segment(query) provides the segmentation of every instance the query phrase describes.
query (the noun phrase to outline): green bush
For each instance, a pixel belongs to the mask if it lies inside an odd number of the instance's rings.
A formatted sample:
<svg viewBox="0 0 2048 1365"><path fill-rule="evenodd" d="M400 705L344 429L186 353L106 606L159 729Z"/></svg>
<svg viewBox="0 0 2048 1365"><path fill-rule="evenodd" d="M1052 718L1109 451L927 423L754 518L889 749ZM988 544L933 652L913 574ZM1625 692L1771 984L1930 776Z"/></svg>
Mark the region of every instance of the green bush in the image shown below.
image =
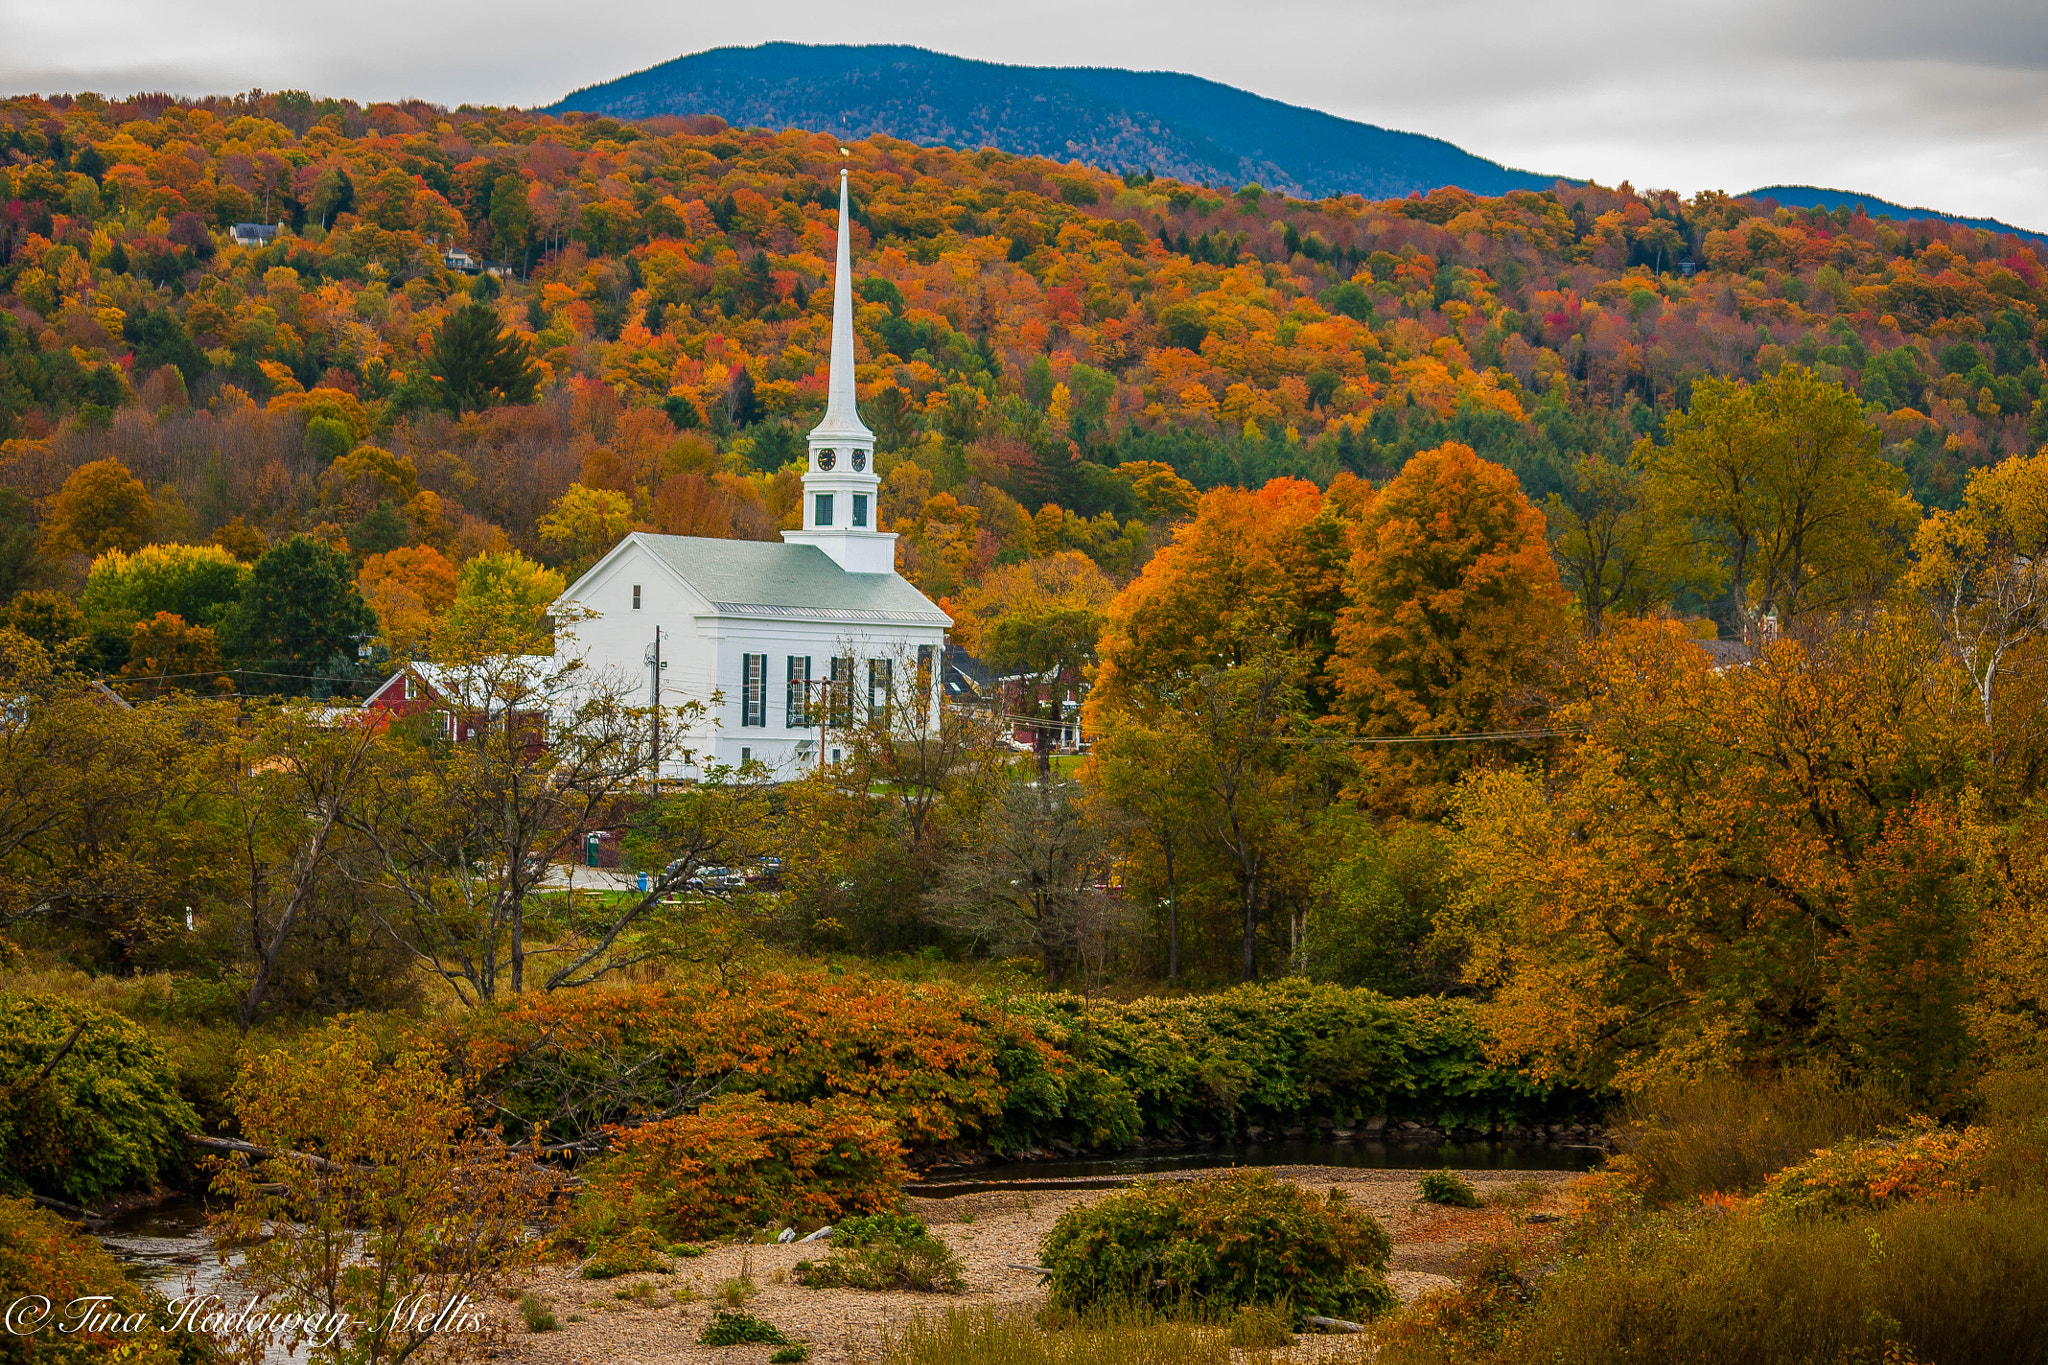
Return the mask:
<svg viewBox="0 0 2048 1365"><path fill-rule="evenodd" d="M809 1358L809 1347L802 1344L792 1344L780 1348L769 1356L770 1365L800 1365Z"/></svg>
<svg viewBox="0 0 2048 1365"><path fill-rule="evenodd" d="M929 1236L928 1226L920 1219L910 1214L885 1212L848 1218L832 1228L831 1239L834 1249L868 1246L879 1243L901 1243Z"/></svg>
<svg viewBox="0 0 2048 1365"><path fill-rule="evenodd" d="M849 1219L834 1228L832 1258L822 1262L799 1261L792 1272L798 1282L814 1288L847 1287L871 1290L914 1290L924 1292L957 1292L964 1288L964 1268L956 1254L941 1240L932 1236L924 1223L912 1216L886 1213Z"/></svg>
<svg viewBox="0 0 2048 1365"><path fill-rule="evenodd" d="M0 1094L0 1190L40 1193L86 1204L123 1189L154 1186L183 1164L186 1134L199 1128L199 1118L178 1094L175 1067L142 1027L109 1010L47 994L0 994ZM46 1078L33 1080L80 1026L77 1039Z"/></svg>
<svg viewBox="0 0 2048 1365"><path fill-rule="evenodd" d="M1045 996L1016 1002L1056 1047L1101 1072L1134 1102L1141 1130L1156 1133L1234 1131L1250 1125L1279 1126L1321 1117L1340 1124L1365 1115L1418 1115L1450 1125L1490 1126L1565 1117L1590 1109L1593 1096L1564 1084L1542 1083L1488 1060L1486 1035L1472 1002L1429 998L1391 1000L1373 991L1291 979L1242 986L1214 995L1116 1002ZM1005 1131L1048 1131L1036 1095L1014 1092L1007 1102Z"/></svg>
<svg viewBox="0 0 2048 1365"><path fill-rule="evenodd" d="M650 1228L630 1227L613 1233L593 1246L591 1255L582 1268L581 1274L584 1279L603 1280L634 1273L667 1273L670 1268L661 1239Z"/></svg>
<svg viewBox="0 0 2048 1365"><path fill-rule="evenodd" d="M1474 1187L1447 1168L1437 1171L1426 1172L1419 1180L1421 1201L1445 1206L1470 1209L1480 1207L1480 1201Z"/></svg>
<svg viewBox="0 0 2048 1365"><path fill-rule="evenodd" d="M2037 1365L2048 1362L2048 1334L2040 1327L2040 1305L2048 1302L2048 1192L2032 1189L1968 1200L1931 1200L1848 1217L1776 1219L1697 1212L1645 1221L1601 1241L1539 1281L1531 1302L1527 1291L1432 1304L1382 1338L1379 1365L1610 1365L1798 1365L1887 1359Z"/></svg>
<svg viewBox="0 0 2048 1365"><path fill-rule="evenodd" d="M728 1346L753 1344L787 1346L794 1344L788 1336L775 1326L742 1311L721 1309L716 1311L700 1336L698 1344L708 1346Z"/></svg>
<svg viewBox="0 0 2048 1365"><path fill-rule="evenodd" d="M1206 1314L1243 1306L1288 1303L1294 1312L1362 1320L1388 1310L1395 1301L1383 1275L1392 1250L1388 1235L1375 1220L1350 1208L1337 1189L1323 1198L1259 1172L1236 1172L1204 1179L1141 1182L1094 1205L1071 1208L1058 1219L1040 1251L1054 1305L1084 1311L1106 1303L1137 1302L1159 1307L1186 1304Z"/></svg>

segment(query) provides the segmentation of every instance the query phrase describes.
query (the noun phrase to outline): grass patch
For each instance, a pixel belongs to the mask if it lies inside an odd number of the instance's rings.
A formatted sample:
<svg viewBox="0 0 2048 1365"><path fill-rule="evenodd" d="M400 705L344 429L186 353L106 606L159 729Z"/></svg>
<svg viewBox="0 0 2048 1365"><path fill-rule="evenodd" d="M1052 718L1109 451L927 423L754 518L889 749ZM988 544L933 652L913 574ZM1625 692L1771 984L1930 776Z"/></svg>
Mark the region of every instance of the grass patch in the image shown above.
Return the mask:
<svg viewBox="0 0 2048 1365"><path fill-rule="evenodd" d="M1729 1149L1730 1133L1824 1132L1821 1120L1797 1113L1789 1100L1803 1094L1859 1128L1884 1111L1884 1102L1795 1076L1744 1089L1712 1083L1707 1091L1728 1101L1729 1116L1716 1122L1702 1101L1662 1113L1667 1127L1644 1134L1654 1160L1646 1167L1624 1157L1610 1176L1581 1187L1582 1218L1561 1260L1532 1246L1476 1249L1459 1291L1425 1297L1414 1311L1379 1329L1375 1359L1382 1365L1683 1365L1697 1360L1742 1365L1911 1365L1916 1362L2048 1365L2048 1334L2039 1329L2040 1304L2048 1301L2048 1085L2039 1077L2006 1078L1985 1085L1981 1126L1896 1133L1886 1137L1805 1137L1818 1149L1751 1159ZM1759 1198L1716 1192L1754 1182L1766 1161L1779 1163ZM1642 1186L1676 1193L1662 1210L1642 1199Z"/></svg>
<svg viewBox="0 0 2048 1365"><path fill-rule="evenodd" d="M1511 1185L1490 1190L1483 1197L1484 1204L1489 1207L1505 1209L1513 1213L1520 1213L1541 1202L1547 1193L1543 1182L1528 1177Z"/></svg>
<svg viewBox="0 0 2048 1365"><path fill-rule="evenodd" d="M698 1344L708 1346L728 1346L753 1344L787 1346L795 1344L778 1328L748 1313L721 1309L716 1311L699 1338Z"/></svg>
<svg viewBox="0 0 2048 1365"><path fill-rule="evenodd" d="M2048 1363L2048 1335L2039 1326L2039 1305L2048 1301L2048 1192L2030 1190L1971 1201L1930 1201L1852 1217L1782 1220L1688 1211L1604 1239L1585 1254L1562 1263L1525 1307L1508 1270L1424 1309L1382 1335L1379 1365L1536 1365L1565 1360L1580 1365L1685 1365L1706 1360L1731 1365L1791 1365L1892 1359L2037 1365Z"/></svg>
<svg viewBox="0 0 2048 1365"><path fill-rule="evenodd" d="M522 1295L519 1301L519 1310L529 1332L539 1333L559 1330L560 1325L550 1304L529 1292Z"/></svg>
<svg viewBox="0 0 2048 1365"><path fill-rule="evenodd" d="M1907 1101L1897 1090L1877 1084L1848 1085L1822 1069L1803 1069L1761 1081L1726 1074L1662 1086L1635 1097L1627 1105L1615 1136L1637 1190L1653 1203L1690 1201L1707 1194L1756 1190L1771 1175L1846 1137L1870 1137L1909 1118Z"/></svg>
<svg viewBox="0 0 2048 1365"><path fill-rule="evenodd" d="M1232 1349L1270 1349L1294 1346L1294 1334L1291 1327L1291 1316L1284 1307L1264 1306L1247 1306L1239 1309L1227 1322L1227 1342Z"/></svg>
<svg viewBox="0 0 2048 1365"><path fill-rule="evenodd" d="M1446 1169L1424 1173L1419 1182L1421 1201L1449 1207L1472 1209L1480 1207L1480 1200L1473 1186L1450 1170Z"/></svg>
<svg viewBox="0 0 2048 1365"><path fill-rule="evenodd" d="M1079 1318L1050 1312L1042 1318L1025 1309L952 1309L942 1318L916 1317L896 1335L885 1335L878 1365L1105 1365L1230 1365L1229 1332L1190 1321L1173 1321L1141 1305L1120 1305Z"/></svg>

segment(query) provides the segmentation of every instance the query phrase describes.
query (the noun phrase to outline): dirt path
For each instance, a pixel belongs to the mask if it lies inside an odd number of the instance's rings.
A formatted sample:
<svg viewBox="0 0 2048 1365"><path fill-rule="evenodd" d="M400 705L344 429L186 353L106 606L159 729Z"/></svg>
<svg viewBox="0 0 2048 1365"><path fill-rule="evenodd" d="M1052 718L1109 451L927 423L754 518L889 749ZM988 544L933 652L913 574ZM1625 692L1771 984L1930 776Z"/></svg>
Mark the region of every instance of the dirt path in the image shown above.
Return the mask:
<svg viewBox="0 0 2048 1365"><path fill-rule="evenodd" d="M628 1276L604 1282L574 1278L570 1267L549 1267L531 1277L528 1288L552 1306L563 1330L532 1335L513 1314L507 1359L526 1365L668 1365L673 1362L763 1365L773 1350L765 1346L711 1348L696 1345L720 1286L749 1270L759 1291L746 1310L812 1346L811 1362L832 1365L871 1360L881 1334L922 1313L942 1314L951 1307L983 1308L1043 1302L1038 1276L1010 1265L1036 1263L1040 1241L1064 1209L1104 1197L1110 1190L1034 1190L1018 1192L983 1192L946 1199L912 1199L909 1206L957 1251L965 1265L967 1290L957 1296L805 1289L789 1281L789 1270L798 1260L823 1258L825 1246L715 1246L701 1257L676 1261L674 1274ZM1449 1210L1416 1203L1417 1172L1281 1166L1270 1173L1319 1189L1336 1186L1388 1227L1395 1247L1389 1280L1404 1301L1450 1283L1447 1274L1466 1245L1506 1231L1511 1215L1499 1209ZM1462 1171L1483 1196L1533 1179L1544 1188L1537 1209L1559 1209L1561 1190L1579 1177L1569 1172ZM1274 1358L1310 1361L1349 1349L1345 1338L1302 1337L1294 1351ZM651 1287L650 1297L631 1297L642 1282Z"/></svg>

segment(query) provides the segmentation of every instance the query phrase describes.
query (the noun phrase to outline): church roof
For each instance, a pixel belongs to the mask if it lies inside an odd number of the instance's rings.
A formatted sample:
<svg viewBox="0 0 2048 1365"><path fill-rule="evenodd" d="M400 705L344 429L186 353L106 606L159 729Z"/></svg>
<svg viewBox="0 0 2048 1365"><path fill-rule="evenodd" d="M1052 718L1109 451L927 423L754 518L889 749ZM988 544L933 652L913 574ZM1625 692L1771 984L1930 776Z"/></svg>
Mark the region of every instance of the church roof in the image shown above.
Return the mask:
<svg viewBox="0 0 2048 1365"><path fill-rule="evenodd" d="M642 532L630 537L708 600L723 615L951 626L951 619L905 579L894 573L849 573L815 545L661 535Z"/></svg>

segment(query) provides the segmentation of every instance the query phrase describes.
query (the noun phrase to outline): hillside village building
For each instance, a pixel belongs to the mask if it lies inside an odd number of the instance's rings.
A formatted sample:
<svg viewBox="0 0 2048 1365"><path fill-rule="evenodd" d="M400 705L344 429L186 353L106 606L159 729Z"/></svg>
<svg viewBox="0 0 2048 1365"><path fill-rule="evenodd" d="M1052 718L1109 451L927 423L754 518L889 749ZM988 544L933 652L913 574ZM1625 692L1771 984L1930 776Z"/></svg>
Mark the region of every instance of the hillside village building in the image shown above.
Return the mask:
<svg viewBox="0 0 2048 1365"><path fill-rule="evenodd" d="M895 534L880 531L873 435L857 414L846 173L842 172L827 410L809 436L801 529L782 532L783 544L637 533L630 535L566 590L560 603L568 620L557 630L557 658L580 657L588 670L629 683L645 679L647 697L669 707L700 701L713 724L682 738L697 761L664 763L663 778L693 777L707 763L762 762L779 778L791 778L835 756L834 730L876 707L909 704L911 712L893 723L936 723L940 657L950 618L896 572Z"/></svg>

